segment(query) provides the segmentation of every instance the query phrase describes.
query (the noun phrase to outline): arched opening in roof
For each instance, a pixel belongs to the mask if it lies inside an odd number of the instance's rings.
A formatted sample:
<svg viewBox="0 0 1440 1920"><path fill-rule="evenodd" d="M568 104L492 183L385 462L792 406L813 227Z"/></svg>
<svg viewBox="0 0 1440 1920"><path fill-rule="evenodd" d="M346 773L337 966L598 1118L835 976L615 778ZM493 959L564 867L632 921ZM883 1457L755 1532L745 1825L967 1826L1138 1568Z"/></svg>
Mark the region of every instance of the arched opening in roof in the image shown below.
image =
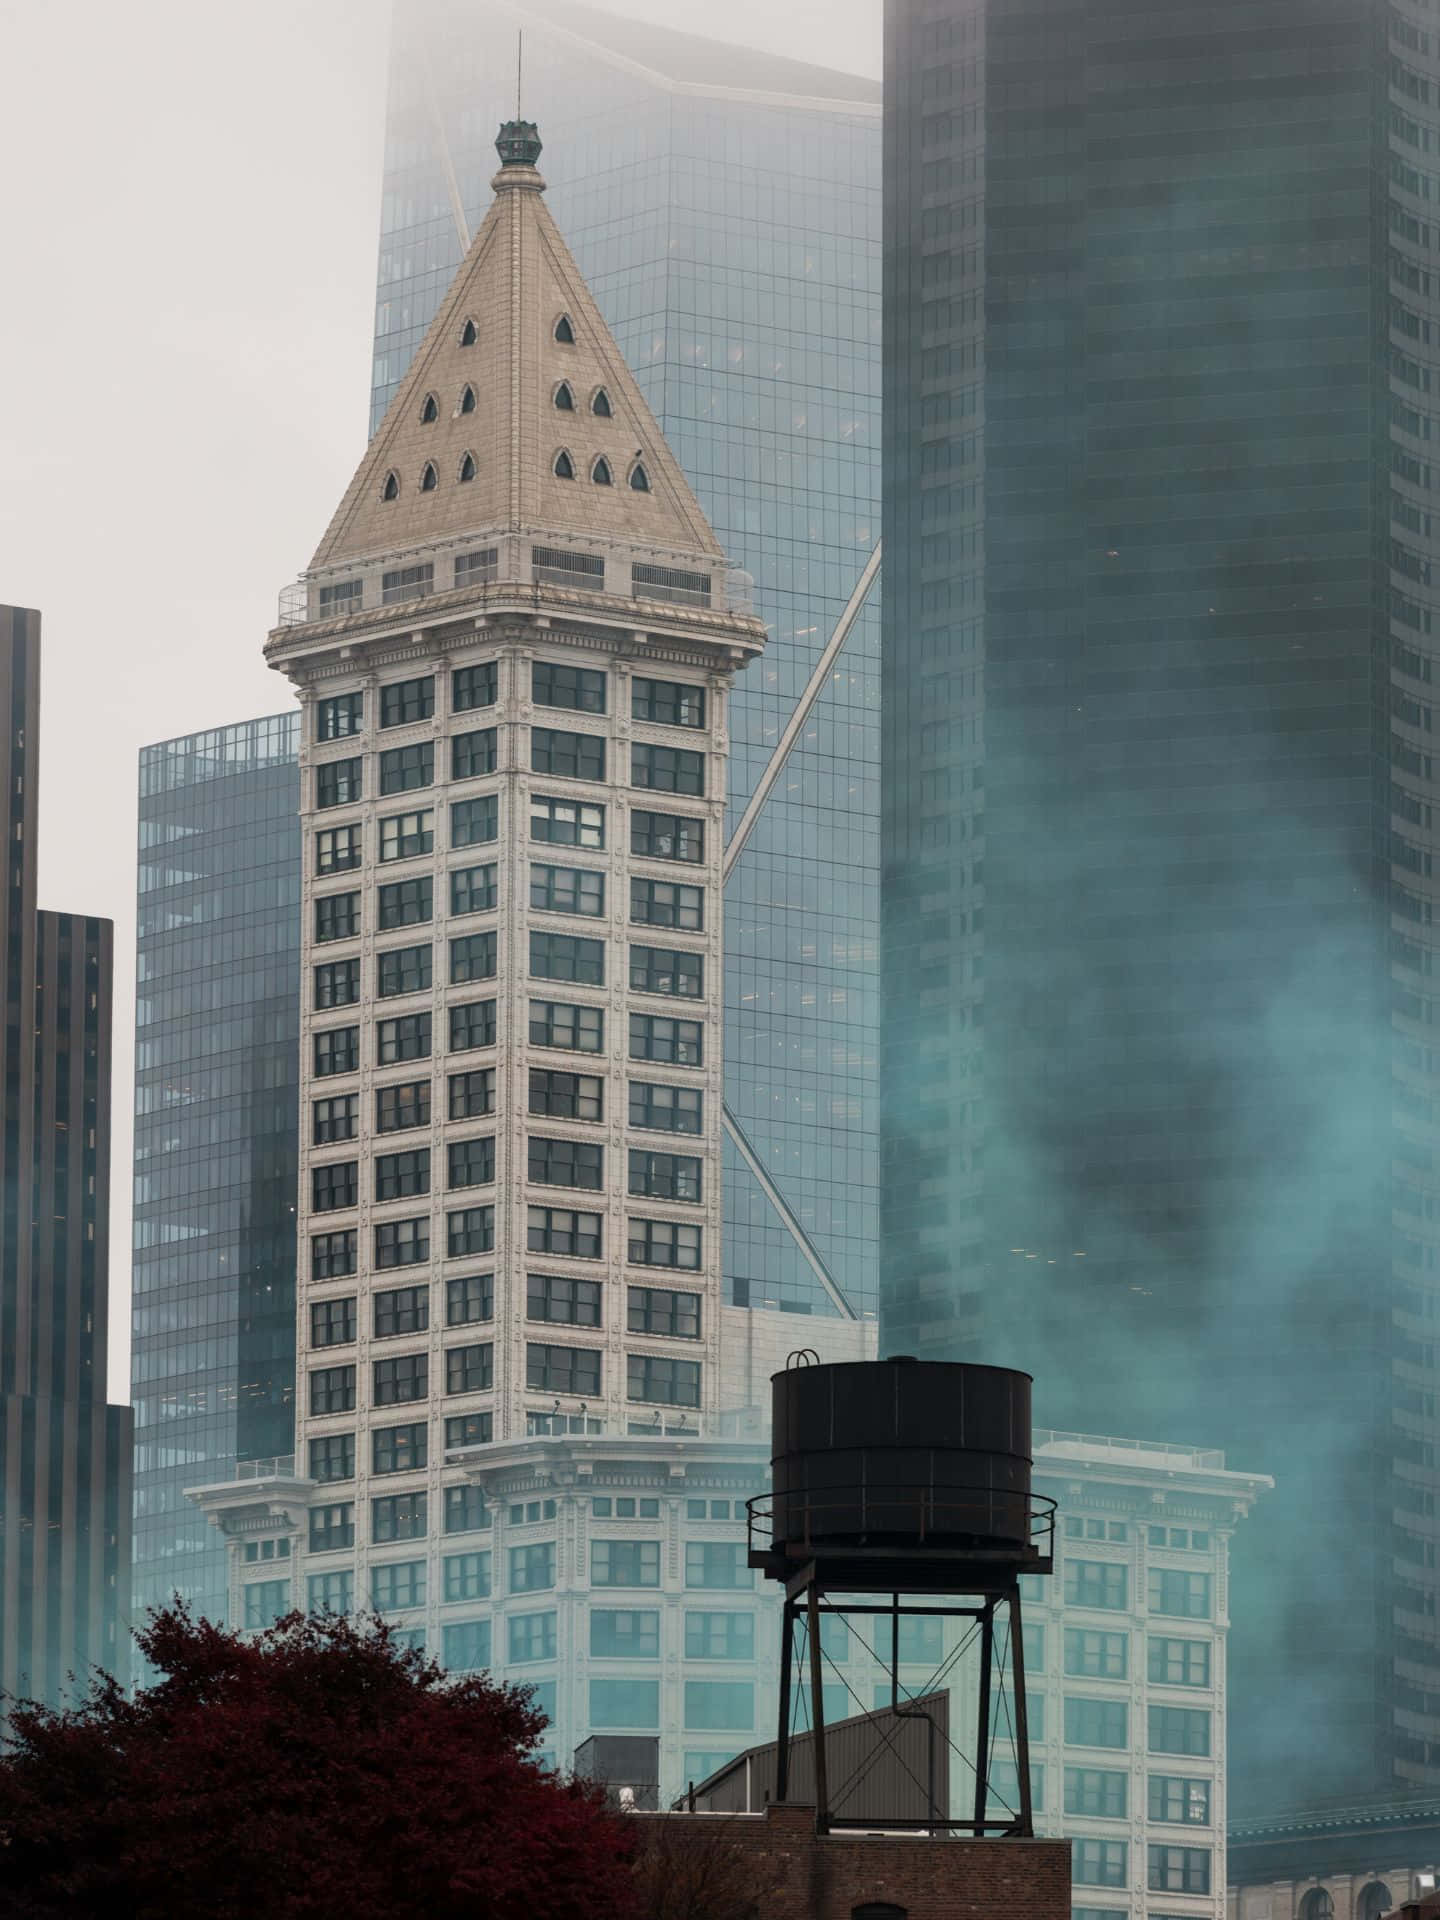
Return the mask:
<svg viewBox="0 0 1440 1920"><path fill-rule="evenodd" d="M556 454L553 464L553 470L555 477L566 480L573 480L575 476L575 471L572 459L566 450L562 449Z"/></svg>
<svg viewBox="0 0 1440 1920"><path fill-rule="evenodd" d="M610 486L613 478L611 469L608 462L603 455L594 461L591 472L591 478L595 485Z"/></svg>
<svg viewBox="0 0 1440 1920"><path fill-rule="evenodd" d="M477 330L473 318L466 318L461 332L459 344L463 347L473 346L477 339Z"/></svg>
<svg viewBox="0 0 1440 1920"><path fill-rule="evenodd" d="M437 420L439 412L437 400L433 393L427 393L423 402L420 416L423 423L430 423Z"/></svg>
<svg viewBox="0 0 1440 1920"><path fill-rule="evenodd" d="M561 381L553 393L553 404L558 410L574 412L574 400L572 390L567 382Z"/></svg>
<svg viewBox="0 0 1440 1920"><path fill-rule="evenodd" d="M463 388L460 398L458 412L463 415L474 412L476 407L476 396L473 387L468 384Z"/></svg>
<svg viewBox="0 0 1440 1920"><path fill-rule="evenodd" d="M427 462L422 472L420 480L420 491L425 492L435 490L438 484L438 477L434 464Z"/></svg>
<svg viewBox="0 0 1440 1920"><path fill-rule="evenodd" d="M632 466L629 477L629 484L632 490L644 493L648 493L651 489L649 477L643 462L637 460Z"/></svg>
<svg viewBox="0 0 1440 1920"><path fill-rule="evenodd" d="M594 393L591 404L592 411L595 415L607 418L612 417L613 411L607 391L602 386Z"/></svg>
<svg viewBox="0 0 1440 1920"><path fill-rule="evenodd" d="M459 466L458 479L460 483L470 482L475 478L477 469L475 460L471 452L467 451L463 456Z"/></svg>
<svg viewBox="0 0 1440 1920"><path fill-rule="evenodd" d="M575 344L575 335L573 325L568 315L562 313L557 319L553 331L553 336L556 342L563 344Z"/></svg>
<svg viewBox="0 0 1440 1920"><path fill-rule="evenodd" d="M393 470L386 474L381 489L381 500L387 502L396 500L399 495L399 484L397 476Z"/></svg>

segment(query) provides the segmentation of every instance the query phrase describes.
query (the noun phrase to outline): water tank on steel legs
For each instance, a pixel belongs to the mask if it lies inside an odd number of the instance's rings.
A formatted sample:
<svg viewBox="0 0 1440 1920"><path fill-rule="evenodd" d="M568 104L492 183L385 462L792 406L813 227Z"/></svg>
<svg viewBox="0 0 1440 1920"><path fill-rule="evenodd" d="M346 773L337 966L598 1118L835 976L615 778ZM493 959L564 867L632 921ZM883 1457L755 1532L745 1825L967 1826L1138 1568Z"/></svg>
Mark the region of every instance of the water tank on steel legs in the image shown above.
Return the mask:
<svg viewBox="0 0 1440 1920"><path fill-rule="evenodd" d="M839 1558L856 1551L923 1557L927 1551L973 1553L984 1562L1025 1564L1031 1556L1031 1375L1003 1368L896 1357L872 1362L793 1366L773 1377L772 1504L771 1551L778 1561Z"/></svg>

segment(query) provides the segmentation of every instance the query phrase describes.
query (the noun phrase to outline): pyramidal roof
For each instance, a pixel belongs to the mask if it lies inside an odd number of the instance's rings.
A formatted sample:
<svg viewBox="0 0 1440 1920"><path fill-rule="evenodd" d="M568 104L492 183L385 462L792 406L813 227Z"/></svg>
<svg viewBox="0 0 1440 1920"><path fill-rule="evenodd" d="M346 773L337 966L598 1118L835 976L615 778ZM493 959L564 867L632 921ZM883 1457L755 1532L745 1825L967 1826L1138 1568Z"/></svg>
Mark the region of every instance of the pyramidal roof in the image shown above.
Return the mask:
<svg viewBox="0 0 1440 1920"><path fill-rule="evenodd" d="M721 549L544 203L537 131L517 121L501 129L495 199L311 562L312 569L487 530L525 530L616 540L714 562ZM555 469L563 452L574 478L562 478ZM603 459L611 484L593 477ZM631 485L638 464L649 487Z"/></svg>

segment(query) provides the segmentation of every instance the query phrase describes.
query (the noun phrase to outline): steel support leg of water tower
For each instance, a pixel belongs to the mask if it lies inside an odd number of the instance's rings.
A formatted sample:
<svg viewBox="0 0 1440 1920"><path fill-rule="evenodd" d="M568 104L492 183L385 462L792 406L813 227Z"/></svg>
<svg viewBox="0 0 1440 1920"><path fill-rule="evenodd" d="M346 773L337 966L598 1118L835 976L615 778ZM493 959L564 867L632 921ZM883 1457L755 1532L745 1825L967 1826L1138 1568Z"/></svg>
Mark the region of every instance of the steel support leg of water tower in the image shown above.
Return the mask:
<svg viewBox="0 0 1440 1920"><path fill-rule="evenodd" d="M1033 1813L1028 1738L1028 1720L1020 1595L1018 1583L1007 1589L1012 1665L1012 1685L1017 1771L1020 1802L1019 1822L1016 1831L1019 1837L1033 1838Z"/></svg>
<svg viewBox="0 0 1440 1920"><path fill-rule="evenodd" d="M779 1716L777 1739L777 1763L776 1796L778 1803L783 1804L788 1800L789 1779L791 1698L794 1626L796 1617L795 1602L787 1595L783 1606L780 1657Z"/></svg>
<svg viewBox="0 0 1440 1920"><path fill-rule="evenodd" d="M829 1811L819 1618L819 1579L812 1579L808 1592L807 1612L814 1754L814 1770L816 1797L816 1832L822 1834L829 1831Z"/></svg>
<svg viewBox="0 0 1440 1920"><path fill-rule="evenodd" d="M990 1745L991 1692L994 1643L994 1598L988 1595L980 1615L981 1637L975 1776L974 1829L977 1838L984 1838L988 1796L988 1776Z"/></svg>

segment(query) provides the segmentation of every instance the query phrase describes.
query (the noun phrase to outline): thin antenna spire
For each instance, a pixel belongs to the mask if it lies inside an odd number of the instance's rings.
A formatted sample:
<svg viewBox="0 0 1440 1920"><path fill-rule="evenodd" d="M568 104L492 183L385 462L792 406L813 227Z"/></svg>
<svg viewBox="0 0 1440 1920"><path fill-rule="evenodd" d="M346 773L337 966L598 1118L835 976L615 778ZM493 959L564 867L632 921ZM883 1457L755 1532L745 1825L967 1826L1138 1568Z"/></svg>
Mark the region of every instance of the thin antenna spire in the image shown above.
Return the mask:
<svg viewBox="0 0 1440 1920"><path fill-rule="evenodd" d="M517 29L516 107L516 121L520 120L522 116L522 83L523 61L523 29Z"/></svg>

